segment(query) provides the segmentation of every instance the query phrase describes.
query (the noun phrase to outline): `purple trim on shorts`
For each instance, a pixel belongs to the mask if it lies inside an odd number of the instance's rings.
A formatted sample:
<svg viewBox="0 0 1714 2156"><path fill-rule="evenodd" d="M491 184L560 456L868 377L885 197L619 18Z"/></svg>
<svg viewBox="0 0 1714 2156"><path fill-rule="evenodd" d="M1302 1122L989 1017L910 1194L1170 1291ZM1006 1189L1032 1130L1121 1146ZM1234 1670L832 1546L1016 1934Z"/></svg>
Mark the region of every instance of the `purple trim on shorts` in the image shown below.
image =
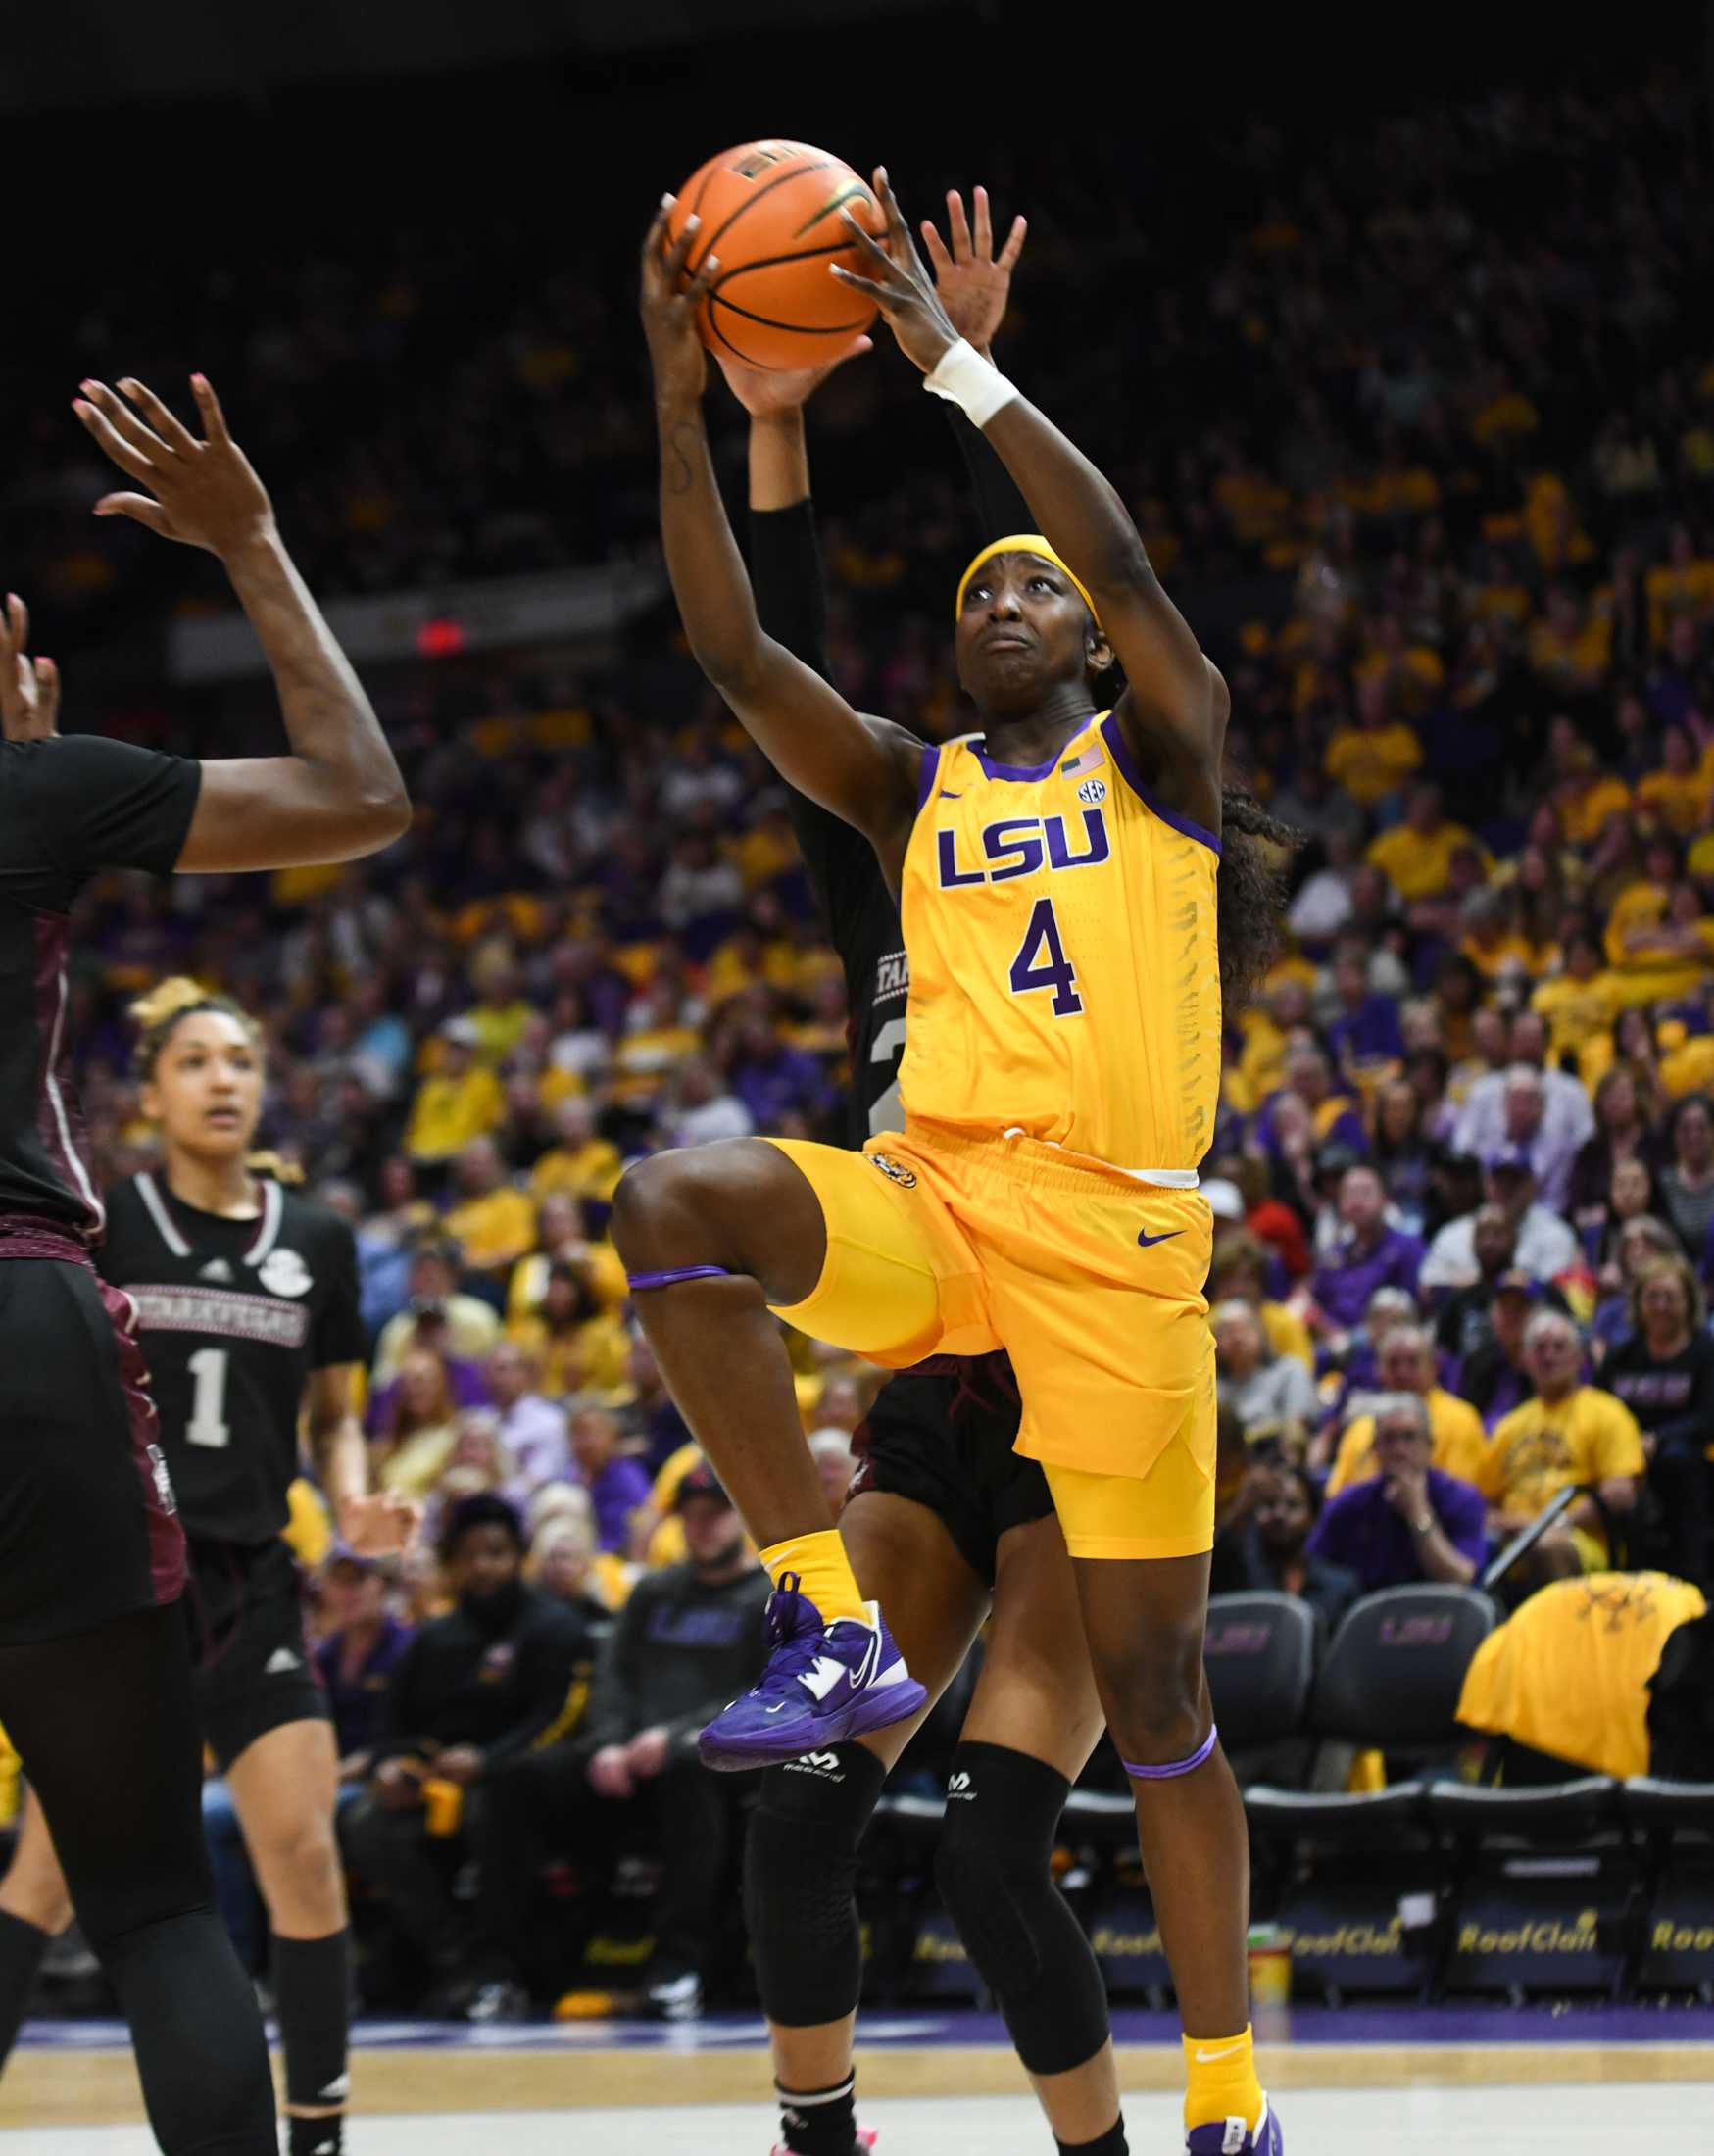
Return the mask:
<svg viewBox="0 0 1714 2156"><path fill-rule="evenodd" d="M636 1274L626 1274L628 1287L634 1292L660 1289L683 1282L711 1277L730 1277L725 1267L703 1265L661 1270Z"/></svg>
<svg viewBox="0 0 1714 2156"><path fill-rule="evenodd" d="M917 806L918 816L926 806L935 788L941 752L940 747L932 745L923 750L919 775Z"/></svg>
<svg viewBox="0 0 1714 2156"><path fill-rule="evenodd" d="M1114 760L1132 789L1156 817L1178 832L1209 848L1218 858L1222 854L1222 841L1202 825L1155 801L1144 785L1116 716L1110 716L1102 722L1102 732Z"/></svg>
<svg viewBox="0 0 1714 2156"><path fill-rule="evenodd" d="M1177 1778L1194 1772L1205 1763L1211 1755L1218 1740L1217 1726L1211 1726L1208 1736L1192 1755L1182 1761L1160 1765L1141 1765L1121 1761L1128 1776L1134 1779L1151 1781Z"/></svg>

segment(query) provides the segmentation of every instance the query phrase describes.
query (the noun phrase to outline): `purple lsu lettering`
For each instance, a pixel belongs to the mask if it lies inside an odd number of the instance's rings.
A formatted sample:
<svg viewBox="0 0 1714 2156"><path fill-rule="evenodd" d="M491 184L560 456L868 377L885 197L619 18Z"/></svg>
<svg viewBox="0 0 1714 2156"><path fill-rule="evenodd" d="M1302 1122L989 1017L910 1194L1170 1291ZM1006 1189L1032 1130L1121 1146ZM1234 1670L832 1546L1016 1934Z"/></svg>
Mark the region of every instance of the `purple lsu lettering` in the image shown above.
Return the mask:
<svg viewBox="0 0 1714 2156"><path fill-rule="evenodd" d="M1063 815L1009 817L984 826L979 836L985 864L961 869L957 858L957 832L944 827L936 832L938 882L942 889L1007 881L1034 875L1046 866L1050 872L1098 864L1109 858L1110 843L1102 809L1092 806L1082 810L1084 851L1073 853Z"/></svg>

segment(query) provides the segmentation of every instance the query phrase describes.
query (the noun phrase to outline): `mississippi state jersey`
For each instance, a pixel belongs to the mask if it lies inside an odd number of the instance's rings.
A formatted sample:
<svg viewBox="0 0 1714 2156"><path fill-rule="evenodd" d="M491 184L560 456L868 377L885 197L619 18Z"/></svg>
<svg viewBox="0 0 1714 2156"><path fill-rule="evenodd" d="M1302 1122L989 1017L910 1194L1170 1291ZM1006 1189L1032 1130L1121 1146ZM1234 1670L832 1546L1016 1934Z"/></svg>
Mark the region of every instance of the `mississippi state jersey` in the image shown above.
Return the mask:
<svg viewBox="0 0 1714 2156"><path fill-rule="evenodd" d="M317 1369L365 1360L367 1346L360 1320L356 1248L350 1227L332 1212L263 1177L261 1216L251 1220L226 1219L186 1205L169 1191L164 1177L144 1173L110 1192L107 1238L97 1257L103 1275L132 1298L184 1530L192 1538L258 1544L277 1536L288 1523L288 1488L298 1471L300 1411L307 1379Z"/></svg>
<svg viewBox="0 0 1714 2156"><path fill-rule="evenodd" d="M79 1111L70 1078L64 1069L71 906L85 882L104 866L137 867L166 876L176 864L197 803L200 764L95 736L74 735L28 742L0 741L0 1221L8 1216L46 1219L86 1238L98 1236L104 1211L89 1170Z"/></svg>
<svg viewBox="0 0 1714 2156"><path fill-rule="evenodd" d="M1124 1169L1195 1170L1212 1143L1220 1072L1221 1013L1216 927L1217 837L1147 799L1116 718L1095 716L1047 762L1031 768L998 763L975 738L924 752L919 810L905 856L901 909L911 968L901 1090L910 1115L996 1134L1011 1128Z"/></svg>

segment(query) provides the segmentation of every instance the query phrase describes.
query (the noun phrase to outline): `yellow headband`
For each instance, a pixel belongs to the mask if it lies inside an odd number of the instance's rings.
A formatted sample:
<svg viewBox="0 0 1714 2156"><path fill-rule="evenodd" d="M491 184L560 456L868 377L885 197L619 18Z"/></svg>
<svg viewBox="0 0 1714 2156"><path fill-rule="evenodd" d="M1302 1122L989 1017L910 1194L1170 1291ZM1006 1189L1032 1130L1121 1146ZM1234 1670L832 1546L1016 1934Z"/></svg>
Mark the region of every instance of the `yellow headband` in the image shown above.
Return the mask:
<svg viewBox="0 0 1714 2156"><path fill-rule="evenodd" d="M1000 538L980 551L969 564L960 581L955 601L955 619L960 617L966 592L978 570L997 556L1012 553L1033 555L1053 564L1070 580L1080 595L1099 628L1099 614L1087 589L1044 536L1038 533L1022 533Z"/></svg>

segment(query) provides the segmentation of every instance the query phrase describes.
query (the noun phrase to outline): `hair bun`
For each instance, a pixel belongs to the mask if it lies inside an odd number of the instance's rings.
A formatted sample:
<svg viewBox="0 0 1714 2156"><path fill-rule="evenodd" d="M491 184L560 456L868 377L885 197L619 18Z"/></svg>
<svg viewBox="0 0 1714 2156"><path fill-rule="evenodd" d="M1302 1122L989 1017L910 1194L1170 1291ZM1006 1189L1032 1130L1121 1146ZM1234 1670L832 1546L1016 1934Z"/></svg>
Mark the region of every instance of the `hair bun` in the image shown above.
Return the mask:
<svg viewBox="0 0 1714 2156"><path fill-rule="evenodd" d="M191 977L173 976L163 980L128 1006L128 1015L144 1031L153 1031L185 1010L208 1001L210 992Z"/></svg>

